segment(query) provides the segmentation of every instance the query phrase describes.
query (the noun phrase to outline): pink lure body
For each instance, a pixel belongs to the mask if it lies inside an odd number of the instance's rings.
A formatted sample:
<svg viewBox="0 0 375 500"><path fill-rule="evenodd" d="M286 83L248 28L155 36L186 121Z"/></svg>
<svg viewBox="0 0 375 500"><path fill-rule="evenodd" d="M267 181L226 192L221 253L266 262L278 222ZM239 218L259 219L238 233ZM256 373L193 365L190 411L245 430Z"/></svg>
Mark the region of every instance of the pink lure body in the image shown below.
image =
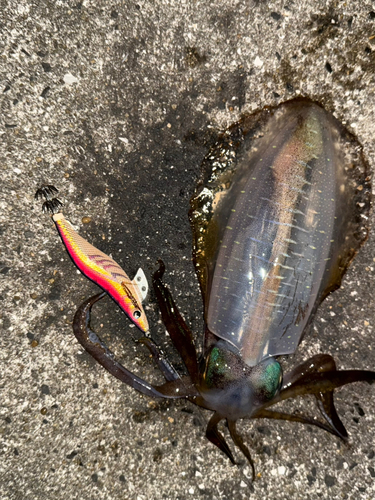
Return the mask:
<svg viewBox="0 0 375 500"><path fill-rule="evenodd" d="M52 216L52 217L69 255L80 271L109 294L123 310L134 324L144 332L149 330L147 318L142 306L142 295L137 284L131 280L122 268L111 258L96 248L76 233L71 225L60 212Z"/></svg>

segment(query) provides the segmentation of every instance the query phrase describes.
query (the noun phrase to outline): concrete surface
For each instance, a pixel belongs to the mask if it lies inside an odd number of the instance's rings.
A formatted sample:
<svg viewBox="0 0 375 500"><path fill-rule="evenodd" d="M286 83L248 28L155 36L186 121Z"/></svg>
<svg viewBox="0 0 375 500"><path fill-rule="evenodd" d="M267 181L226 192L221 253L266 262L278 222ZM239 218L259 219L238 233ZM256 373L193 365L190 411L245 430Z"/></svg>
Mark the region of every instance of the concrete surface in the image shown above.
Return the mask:
<svg viewBox="0 0 375 500"><path fill-rule="evenodd" d="M351 436L348 446L320 430L292 424L254 421L241 423L240 428L253 453L258 477L252 488L247 487L248 466L235 467L203 437L209 415L187 403L150 400L121 385L83 353L70 328L76 306L98 288L77 273L66 254L51 221L32 198L37 187L45 181L58 187L65 205L64 212L83 236L118 260L130 275L141 265L150 277L158 257L165 259L169 282L183 314L199 337L202 327L202 306L191 259L191 234L187 215L190 198L200 172L200 164L216 134L243 114L302 94L321 102L357 135L373 170L375 115L375 3L368 1L282 0L152 1L2 1L0 10L1 136L0 146L1 202L1 311L0 496L1 500L204 499L341 499L372 500L375 496L375 388L360 384L339 391L336 404ZM331 352L341 367L374 369L375 280L374 239L372 235L346 276L343 288L330 297L318 312L314 329L289 364L294 364L316 352ZM147 353L133 342L138 334L108 298L96 308L96 327L131 369L151 380L159 379ZM152 294L147 307L153 335L164 349L168 344ZM288 409L310 407L298 401Z"/></svg>

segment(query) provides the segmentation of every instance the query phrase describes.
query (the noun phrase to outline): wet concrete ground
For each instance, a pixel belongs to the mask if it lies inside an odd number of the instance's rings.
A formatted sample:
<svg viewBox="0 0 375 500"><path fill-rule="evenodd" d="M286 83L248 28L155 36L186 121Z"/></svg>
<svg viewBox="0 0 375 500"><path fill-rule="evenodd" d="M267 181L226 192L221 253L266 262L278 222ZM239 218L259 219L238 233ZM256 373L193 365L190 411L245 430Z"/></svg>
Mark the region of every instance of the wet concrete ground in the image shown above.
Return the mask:
<svg viewBox="0 0 375 500"><path fill-rule="evenodd" d="M78 274L65 252L52 223L32 197L40 183L53 183L60 191L65 215L88 240L107 253L111 253L131 276L141 265L150 278L160 256L167 264L167 279L181 310L201 344L202 305L191 259L191 233L188 218L189 201L199 177L201 162L218 133L241 115L303 94L322 103L357 136L373 171L374 167L374 135L375 5L370 2L249 1L123 2L87 1L25 2L4 2L0 11L1 33L1 157L0 226L2 240L0 260L1 312L0 497L5 500L64 499L241 499L345 499L368 500L375 497L375 388L358 383L337 393L337 407L350 435L349 446L320 430L295 424L262 421L242 422L239 427L252 451L258 475L252 489L246 484L251 473L239 454L240 468L233 465L203 437L209 415L185 402L153 401L120 384L83 353L71 331L72 316L83 299L96 292L97 287ZM341 290L332 295L320 309L312 331L289 362L293 365L320 351L333 354L342 368L375 368L374 332L375 314L375 255L373 234L349 270ZM160 380L145 350L133 342L139 335L108 298L96 307L96 328L118 353L127 367L150 380ZM146 307L154 337L181 370L160 322L153 293ZM304 402L286 407L306 409ZM307 407L314 414L314 404Z"/></svg>

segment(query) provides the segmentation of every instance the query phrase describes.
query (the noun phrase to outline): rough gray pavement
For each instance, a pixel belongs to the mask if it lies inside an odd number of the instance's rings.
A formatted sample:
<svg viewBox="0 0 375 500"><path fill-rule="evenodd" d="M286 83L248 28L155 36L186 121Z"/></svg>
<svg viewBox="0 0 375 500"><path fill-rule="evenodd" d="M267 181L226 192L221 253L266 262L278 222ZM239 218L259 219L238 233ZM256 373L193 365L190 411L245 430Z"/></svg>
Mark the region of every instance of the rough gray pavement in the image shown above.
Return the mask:
<svg viewBox="0 0 375 500"><path fill-rule="evenodd" d="M201 162L216 134L243 114L301 95L317 100L338 117L358 138L373 171L374 167L375 107L375 3L368 1L281 0L153 1L2 1L0 12L1 33L0 206L1 251L0 260L1 311L0 492L1 500L204 499L310 499L371 500L375 498L375 387L359 384L345 388L337 394L337 406L350 434L349 446L318 429L294 424L263 421L241 422L239 427L251 449L259 477L250 489L246 483L251 472L244 462L237 468L205 440L204 433L209 414L187 403L151 400L120 384L83 353L71 331L73 313L82 300L98 289L78 273L66 254L51 221L32 198L40 183L53 183L60 191L66 216L90 242L116 258L131 276L140 264L150 277L160 256L167 264L167 280L185 317L199 337L202 330L202 304L191 260L191 235L188 218L189 200L199 176ZM333 353L340 367L375 369L375 258L373 234L346 275L342 289L330 296L318 312L312 333L305 338L290 366L318 352ZM140 336L108 298L95 309L96 327L123 359L125 366L150 380L160 380L147 352L133 341ZM182 369L160 322L153 293L146 306L154 338ZM286 408L308 408L314 415L315 406L296 401Z"/></svg>

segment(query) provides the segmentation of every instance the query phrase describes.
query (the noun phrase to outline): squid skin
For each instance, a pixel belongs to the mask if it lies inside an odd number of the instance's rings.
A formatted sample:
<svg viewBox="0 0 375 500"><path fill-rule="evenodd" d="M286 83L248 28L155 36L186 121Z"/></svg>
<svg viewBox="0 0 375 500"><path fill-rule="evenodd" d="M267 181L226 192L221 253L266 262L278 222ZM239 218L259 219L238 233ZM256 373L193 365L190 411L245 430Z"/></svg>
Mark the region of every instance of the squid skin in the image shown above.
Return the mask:
<svg viewBox="0 0 375 500"><path fill-rule="evenodd" d="M310 101L300 99L285 103L268 115L259 139L254 139L249 132L245 133L246 118L240 124L242 137L240 146L230 145L235 156L235 168L226 168L212 181L207 183L192 200L193 208L191 215L195 237L195 258L205 303L206 326L216 336L231 344L248 366L255 366L267 357L294 353L319 304L330 292L339 287L344 273L368 234L367 220L370 202L370 186L367 166L356 151L357 145L337 120L320 106ZM208 197L207 191L212 197L202 206L202 200ZM202 214L210 214L206 221L202 219Z"/></svg>
<svg viewBox="0 0 375 500"><path fill-rule="evenodd" d="M123 310L134 324L143 332L147 332L149 329L147 318L142 306L142 295L136 282L132 281L121 267L111 258L96 248L79 235L65 218L62 213L58 213L51 216L54 222L69 255L75 264L82 273L108 293Z"/></svg>
<svg viewBox="0 0 375 500"><path fill-rule="evenodd" d="M372 384L375 380L375 371L359 370L338 370L334 358L328 354L315 355L284 375L280 355L294 352L312 322L317 308L327 295L339 287L343 276L368 234L367 223L371 200L371 189L369 169L357 141L334 117L318 104L306 99L296 99L245 117L225 132L204 160L202 179L191 201L190 218L193 230L193 255L202 293L206 322L202 357L198 356L192 332L181 315L168 287L163 283L164 263L160 261L153 278L153 285L164 325L189 374L181 377L150 338L141 339L167 382L155 387L124 368L100 338L89 327L92 307L103 295L92 297L82 304L74 317L74 332L79 342L110 373L143 394L156 397L187 399L201 407L214 412L207 426L206 437L235 464L235 457L217 425L226 419L231 438L250 464L255 480L255 467L249 450L236 428L236 420L262 418L285 420L316 426L344 440L349 436L334 406L334 391L348 384L362 381ZM320 419L299 413L289 414L269 408L285 400L310 394L314 395L321 415ZM70 229L62 219L57 218L56 222L69 252L75 257L74 240L84 249L83 241L68 238ZM78 267L93 266L89 251L75 258ZM99 278L89 273L85 274L99 284ZM115 292L107 287L112 296Z"/></svg>

